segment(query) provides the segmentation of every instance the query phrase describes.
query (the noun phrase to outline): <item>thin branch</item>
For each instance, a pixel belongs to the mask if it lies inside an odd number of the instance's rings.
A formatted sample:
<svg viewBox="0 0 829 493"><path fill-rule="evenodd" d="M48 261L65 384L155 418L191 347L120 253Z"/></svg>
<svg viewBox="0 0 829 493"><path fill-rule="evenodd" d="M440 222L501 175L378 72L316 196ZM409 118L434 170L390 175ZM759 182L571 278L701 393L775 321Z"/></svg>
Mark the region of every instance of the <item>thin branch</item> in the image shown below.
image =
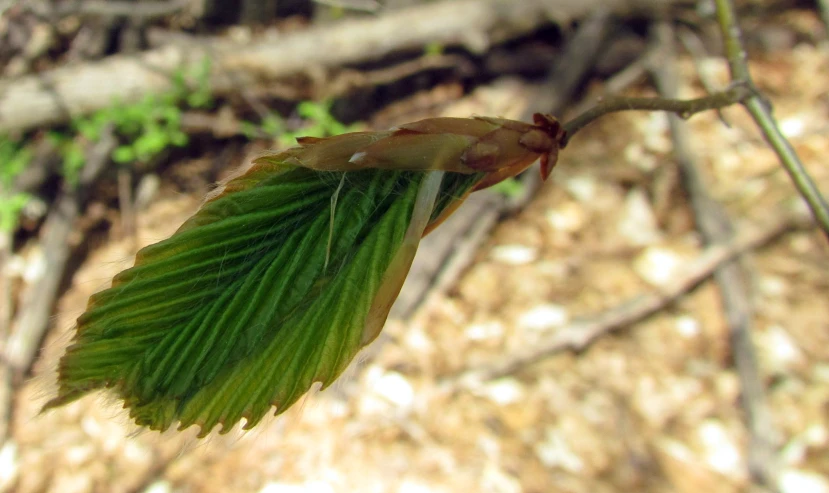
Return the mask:
<svg viewBox="0 0 829 493"><path fill-rule="evenodd" d="M771 415L766 404L765 391L760 375L753 343L751 338L753 311L746 283L748 275L738 257L719 266L714 273L714 278L719 288L729 330L732 353L741 388L742 400L750 438L747 454L751 471L761 485L774 489L779 475L776 457L776 436ZM675 154L683 184L690 200L697 227L706 244L726 241L733 235L733 227L725 209L711 197L697 166L687 125L677 115L670 115L669 119ZM679 91L677 78L678 70L675 58L674 31L668 23L662 23L655 28L655 33L663 52L662 60L651 68L659 92L666 97L675 97Z"/></svg>
<svg viewBox="0 0 829 493"><path fill-rule="evenodd" d="M13 312L12 275L8 268L12 255L12 241L13 232L0 230L0 340L7 341ZM12 372L7 360L3 357L0 363L0 445L4 444L8 438L11 424L13 404L13 397Z"/></svg>
<svg viewBox="0 0 829 493"><path fill-rule="evenodd" d="M829 238L829 206L791 145L783 135L765 103L759 97L753 97L744 103L755 122L761 129L766 140L776 153L800 194L808 204L825 235Z"/></svg>
<svg viewBox="0 0 829 493"><path fill-rule="evenodd" d="M741 33L737 20L732 0L715 0L716 4L718 21L724 39L725 51L731 72L732 80L752 89L753 94L741 101L761 130L767 142L775 151L798 191L808 204L820 227L829 240L829 206L790 144L779 129L769 107L755 87L749 71L746 53L741 40Z"/></svg>
<svg viewBox="0 0 829 493"><path fill-rule="evenodd" d="M449 377L446 382L452 388L474 386L481 382L496 379L516 373L530 365L565 351L581 352L601 337L629 326L658 312L671 304L710 277L717 268L744 252L758 248L769 243L792 229L812 226L812 221L802 215L788 215L783 217L778 217L761 227L747 225L739 229L737 235L728 241L709 246L695 259L687 264L684 272L675 277L669 285L647 292L617 306L583 321L574 323L556 332L551 338L523 351L515 353L496 363L483 368L466 371L458 376Z"/></svg>
<svg viewBox="0 0 829 493"><path fill-rule="evenodd" d="M563 125L569 140L576 133L595 120L610 113L635 110L648 111L663 111L675 113L682 118L688 118L699 112L726 107L742 101L746 98L751 96L752 92L745 85L737 84L726 90L714 93L708 96L694 99L683 100L679 99L653 98L618 97L607 98L596 105Z"/></svg>

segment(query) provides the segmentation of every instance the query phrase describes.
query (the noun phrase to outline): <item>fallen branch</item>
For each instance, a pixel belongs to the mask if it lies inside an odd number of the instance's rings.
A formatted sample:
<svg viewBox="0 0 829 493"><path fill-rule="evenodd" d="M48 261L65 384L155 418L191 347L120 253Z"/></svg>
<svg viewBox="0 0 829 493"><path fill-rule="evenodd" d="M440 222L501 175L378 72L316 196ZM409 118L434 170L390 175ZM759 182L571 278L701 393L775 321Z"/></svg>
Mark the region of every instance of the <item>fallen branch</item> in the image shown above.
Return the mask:
<svg viewBox="0 0 829 493"><path fill-rule="evenodd" d="M43 2L27 2L23 7L29 9L37 15L55 20L71 15L92 15L149 19L168 15L178 12L187 6L188 0L160 1L151 2L145 1L125 1L109 0L105 1L87 0L80 1L76 0L54 4Z"/></svg>
<svg viewBox="0 0 829 493"><path fill-rule="evenodd" d="M59 68L34 75L0 81L0 133L28 130L41 125L57 123L108 107L117 99L125 103L135 102L148 93L169 91L173 86L172 74L178 70L187 74L198 68L206 58L211 60L211 90L217 94L239 91L240 87L251 86L318 67L328 67L374 59L398 50L417 49L431 43L463 46L475 53L481 53L491 45L523 35L551 22L565 23L584 17L600 6L617 15L637 8L653 10L680 0L523 0L448 0L387 13L373 18L349 19L250 44L236 44L224 41L180 43L133 56L119 55L95 63Z"/></svg>
<svg viewBox="0 0 829 493"><path fill-rule="evenodd" d="M532 347L509 356L500 361L482 368L469 370L447 379L450 386L475 387L481 382L496 379L516 373L530 365L565 351L581 352L586 349L599 338L647 318L668 306L710 277L717 268L744 252L758 248L774 240L786 232L796 228L804 228L813 224L810 219L801 215L790 214L783 217L778 217L760 227L749 225L743 226L731 240L709 246L695 259L687 264L686 268L668 285L640 295L617 306L583 321L574 323L557 331L552 337Z"/></svg>
<svg viewBox="0 0 829 493"><path fill-rule="evenodd" d="M6 341L8 336L13 312L12 275L7 266L11 260L12 236L12 231L0 231L0 340ZM7 361L3 358L0 362L0 446L4 444L9 435L12 411L13 391L11 370Z"/></svg>
<svg viewBox="0 0 829 493"><path fill-rule="evenodd" d="M42 339L48 327L53 305L58 295L58 290L70 252L70 244L68 240L90 188L109 161L109 156L116 143L110 128L102 133L101 140L91 148L87 155L86 164L82 170L77 186L69 188L63 192L45 221L41 241L43 267L41 276L26 287L22 293L20 312L13 330L6 344L6 359L17 378L24 376L29 370L40 347Z"/></svg>
<svg viewBox="0 0 829 493"><path fill-rule="evenodd" d="M732 353L742 392L741 402L745 413L750 440L747 453L750 470L759 483L774 489L779 475L776 457L776 444L773 420L766 404L765 391L760 374L751 334L752 330L753 311L746 283L750 276L738 257L719 266L713 275L720 292L728 326ZM725 209L711 197L698 169L692 148L689 130L684 121L676 115L669 115L670 127L674 145L674 152L679 169L681 181L690 200L696 224L705 244L713 244L729 240L733 233L733 227ZM664 54L659 62L652 65L651 71L660 93L666 97L676 97L679 91L678 75L679 69L675 60L674 31L670 25L662 22L654 31Z"/></svg>

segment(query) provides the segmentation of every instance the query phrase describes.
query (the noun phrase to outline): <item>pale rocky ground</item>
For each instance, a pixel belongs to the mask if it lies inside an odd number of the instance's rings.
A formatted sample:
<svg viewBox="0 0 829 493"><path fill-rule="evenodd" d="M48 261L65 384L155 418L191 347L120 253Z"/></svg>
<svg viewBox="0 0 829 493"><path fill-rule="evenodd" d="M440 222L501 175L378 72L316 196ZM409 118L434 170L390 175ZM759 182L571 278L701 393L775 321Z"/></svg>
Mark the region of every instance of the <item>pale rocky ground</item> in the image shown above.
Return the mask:
<svg viewBox="0 0 829 493"><path fill-rule="evenodd" d="M432 301L411 322L391 321L374 355L354 368L329 390L312 395L280 418L267 420L253 431L195 440L195 432L138 433L106 396L93 396L39 417L49 377L37 378L16 397L14 437L0 452L0 483L5 491L78 493L95 492L403 492L600 492L621 491L734 492L748 489L745 449L747 437L738 403L739 383L731 362L727 333L716 287L709 281L664 312L597 342L582 354L560 354L498 381L450 393L444 380L462 369L481 366L534 344L578 317L588 317L663 282L701 249L685 199L678 193L661 194L671 149L666 117L658 114L628 113L609 117L580 134L565 151L552 178L526 210L500 224L451 292ZM792 233L746 258L753 271L754 337L780 443L781 489L786 493L829 493L829 247L815 231ZM725 204L734 218L763 219L797 203L788 179L741 108L724 111L732 127L727 129L713 112L691 118L696 154L714 196ZM759 83L773 101L782 127L825 192L829 187L829 50L803 45L792 53L768 54L753 65ZM46 376L67 343L70 327L90 294L131 263L132 245L112 241L93 250L60 303L54 331L37 370ZM163 188L157 200L139 216L141 244L167 237L198 205L200 199ZM714 78L726 80L723 63L706 63ZM683 60L685 81L695 81L693 63ZM684 88L683 96L701 95L697 84Z"/></svg>

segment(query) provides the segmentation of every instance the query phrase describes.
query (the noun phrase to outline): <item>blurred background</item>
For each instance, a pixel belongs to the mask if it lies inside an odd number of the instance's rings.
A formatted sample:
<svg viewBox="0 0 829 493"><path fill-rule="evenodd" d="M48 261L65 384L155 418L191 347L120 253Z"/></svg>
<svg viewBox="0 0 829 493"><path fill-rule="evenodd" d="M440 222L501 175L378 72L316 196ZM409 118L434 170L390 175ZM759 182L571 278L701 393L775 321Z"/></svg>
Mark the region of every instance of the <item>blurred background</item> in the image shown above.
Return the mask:
<svg viewBox="0 0 829 493"><path fill-rule="evenodd" d="M292 145L296 136L385 128L427 117L484 115L529 120L533 112L551 112L565 121L611 95L701 97L730 83L711 0L168 0L0 0L0 368L0 490L26 492L483 492L762 491L829 493L829 250L824 236L802 219L805 206L751 119L740 106L679 120L661 113L627 112L606 116L573 137L548 183L539 183L537 170L476 195L427 240L383 334L336 384L253 429L195 440L196 429L162 434L136 429L114 399L102 393L38 416L52 386L54 368L89 297L131 264L137 249L171 235L218 183L262 151ZM822 0L744 0L736 4L756 84L774 106L776 120L824 192L829 189L829 10Z"/></svg>

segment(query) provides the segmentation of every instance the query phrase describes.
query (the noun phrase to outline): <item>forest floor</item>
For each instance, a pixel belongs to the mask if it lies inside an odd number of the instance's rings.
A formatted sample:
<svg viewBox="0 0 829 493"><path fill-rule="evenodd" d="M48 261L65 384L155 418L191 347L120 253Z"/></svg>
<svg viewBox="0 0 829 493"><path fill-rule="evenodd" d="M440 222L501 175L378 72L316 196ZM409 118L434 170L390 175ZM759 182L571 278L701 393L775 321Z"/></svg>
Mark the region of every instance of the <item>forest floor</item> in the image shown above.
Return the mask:
<svg viewBox="0 0 829 493"><path fill-rule="evenodd" d="M750 484L746 453L749 444L723 309L717 286L709 280L654 316L604 336L580 352L563 351L491 381L471 382L455 378L465 370L485 368L536 346L577 321L594 319L598 314L668 283L704 250L687 201L678 188L667 117L663 114L624 113L606 117L579 134L564 151L552 176L525 209L501 221L451 290L433 297L409 320L390 320L380 341L329 390L308 395L300 405L248 432L233 431L198 441L195 429L161 434L136 430L115 401L96 394L41 416L38 411L49 391L49 377L90 294L106 286L113 275L130 265L136 248L168 237L199 205L211 183L196 181L183 193L176 176L191 179L213 163L195 160L169 167L158 195L138 216L137 239L103 241L92 248L58 304L58 315L32 380L16 395L12 440L0 452L0 482L8 491L77 493L98 492L403 492L708 492L746 491ZM829 493L829 247L817 230L798 230L740 258L751 274L754 339L779 454L780 489L786 493ZM722 111L729 128L711 111L688 120L697 161L711 192L739 224L757 224L802 206L787 176L745 112L739 106ZM774 103L775 115L822 190L829 190L829 49L802 44L789 51L753 55L752 68L758 85ZM490 113L500 82L466 97L461 116ZM692 59L681 58L683 97L703 95ZM706 70L718 82L728 81L725 62L710 62ZM231 160L236 166L249 158L241 155Z"/></svg>

